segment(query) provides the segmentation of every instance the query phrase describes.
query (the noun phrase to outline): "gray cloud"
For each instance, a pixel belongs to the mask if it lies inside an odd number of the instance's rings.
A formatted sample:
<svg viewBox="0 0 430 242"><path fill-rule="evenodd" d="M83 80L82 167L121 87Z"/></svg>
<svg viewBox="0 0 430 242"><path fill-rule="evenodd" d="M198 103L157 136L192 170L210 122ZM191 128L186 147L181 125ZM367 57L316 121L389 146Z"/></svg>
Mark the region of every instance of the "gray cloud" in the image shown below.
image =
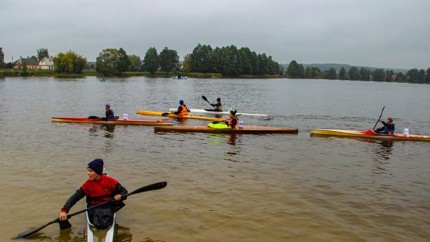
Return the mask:
<svg viewBox="0 0 430 242"><path fill-rule="evenodd" d="M209 44L213 47L232 45L239 47L247 47L254 51L272 56L274 60L280 63L289 63L292 59L302 63L342 63L360 66L370 66L388 68L415 68L426 69L430 67L428 59L430 48L430 18L426 15L430 5L429 0L380 0L376 1L364 0L283 0L222 0L214 1L192 0L162 0L158 1L138 0L100 0L86 1L82 0L66 1L45 0L33 1L23 1L3 0L0 4L0 46L5 54L6 61L24 56L35 55L40 48L47 48L51 55L71 50L93 61L104 48L124 48L128 54L135 54L143 57L149 47L156 47L159 52L165 47L176 50L181 57L191 52L198 43Z"/></svg>

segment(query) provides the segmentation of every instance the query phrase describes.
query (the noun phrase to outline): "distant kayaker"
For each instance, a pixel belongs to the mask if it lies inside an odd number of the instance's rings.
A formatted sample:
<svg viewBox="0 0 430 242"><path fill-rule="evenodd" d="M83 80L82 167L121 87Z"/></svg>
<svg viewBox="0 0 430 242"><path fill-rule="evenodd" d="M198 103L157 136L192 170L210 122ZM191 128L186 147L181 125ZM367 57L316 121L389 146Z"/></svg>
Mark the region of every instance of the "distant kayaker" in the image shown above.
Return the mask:
<svg viewBox="0 0 430 242"><path fill-rule="evenodd" d="M235 129L239 121L239 118L236 116L237 110L234 109L230 109L229 112L229 119L224 121L224 123L226 123L230 128Z"/></svg>
<svg viewBox="0 0 430 242"><path fill-rule="evenodd" d="M222 111L222 107L221 98L217 98L216 102L217 101L215 104L209 104L213 106L215 111Z"/></svg>
<svg viewBox="0 0 430 242"><path fill-rule="evenodd" d="M87 164L87 172L89 179L83 183L83 184L66 202L62 208L59 217L60 221L64 221L68 219L67 214L72 207L81 199L86 196L87 207L89 207L106 202L114 200L114 201L91 210L88 210L89 216L93 223L99 230L110 226L113 221L113 214L126 205L121 201L127 198L122 196L127 194L128 192L117 180L103 173L103 169L104 161L101 159L95 159Z"/></svg>
<svg viewBox="0 0 430 242"><path fill-rule="evenodd" d="M105 107L105 118L108 119L115 119L115 116L113 110L111 109L109 104L106 104Z"/></svg>
<svg viewBox="0 0 430 242"><path fill-rule="evenodd" d="M389 117L388 117L386 121L387 122L381 121L383 120L378 120L379 123L380 121L383 125L383 126L375 130L374 131L374 132L379 133L381 133L389 135L393 135L395 131L395 124L393 122L393 118Z"/></svg>
<svg viewBox="0 0 430 242"><path fill-rule="evenodd" d="M184 101L182 100L179 101L180 106L179 106L177 111L172 113L182 116L188 115L188 111L189 113L190 111L184 103Z"/></svg>

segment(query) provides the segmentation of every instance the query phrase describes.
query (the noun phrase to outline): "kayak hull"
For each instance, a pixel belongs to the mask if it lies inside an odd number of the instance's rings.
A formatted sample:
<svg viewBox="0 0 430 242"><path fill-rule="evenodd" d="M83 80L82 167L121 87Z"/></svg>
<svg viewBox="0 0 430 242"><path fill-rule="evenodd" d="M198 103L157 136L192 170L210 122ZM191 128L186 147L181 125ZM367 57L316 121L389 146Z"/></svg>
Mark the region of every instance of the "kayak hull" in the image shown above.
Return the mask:
<svg viewBox="0 0 430 242"><path fill-rule="evenodd" d="M67 123L85 123L100 124L123 125L135 125L158 126L169 126L174 125L167 119L154 120L134 119L123 119L119 118L117 119L107 120L107 121L99 117L95 118L81 117L52 117L51 120L52 122Z"/></svg>
<svg viewBox="0 0 430 242"><path fill-rule="evenodd" d="M180 126L158 127L154 127L154 132L191 132L212 133L216 133L239 134L265 134L272 133L293 134L297 134L299 129L291 128L280 128L276 127L258 126L247 125L242 128L230 129L232 128L226 129L218 129L212 128L205 126Z"/></svg>
<svg viewBox="0 0 430 242"><path fill-rule="evenodd" d="M115 231L116 213L114 214L113 219L113 223L109 228L101 230L96 229L94 226L91 222L89 218L88 212L86 212L87 224L87 242L96 242L100 241L109 242L113 242L114 240Z"/></svg>
<svg viewBox="0 0 430 242"><path fill-rule="evenodd" d="M337 137L356 138L360 138L377 139L384 140L415 141L425 141L430 142L430 136L420 135L415 135L397 134L391 135L379 134L372 131L374 130L348 130L326 129L313 129L309 132L311 136L327 136L325 137L332 136Z"/></svg>
<svg viewBox="0 0 430 242"><path fill-rule="evenodd" d="M216 111L212 109L190 109L190 113L208 114L215 115L228 115L229 113L230 112L222 111ZM266 114L248 113L238 113L235 115L246 116L255 116L264 117L268 117L268 115ZM170 112L177 111L177 108L169 108L169 110Z"/></svg>
<svg viewBox="0 0 430 242"><path fill-rule="evenodd" d="M183 116L171 113L165 113L157 111L139 110L137 110L136 113L141 115L154 116L160 116L173 118L192 119L202 120L209 121L222 121L226 119L220 118L203 116L189 115L187 115Z"/></svg>

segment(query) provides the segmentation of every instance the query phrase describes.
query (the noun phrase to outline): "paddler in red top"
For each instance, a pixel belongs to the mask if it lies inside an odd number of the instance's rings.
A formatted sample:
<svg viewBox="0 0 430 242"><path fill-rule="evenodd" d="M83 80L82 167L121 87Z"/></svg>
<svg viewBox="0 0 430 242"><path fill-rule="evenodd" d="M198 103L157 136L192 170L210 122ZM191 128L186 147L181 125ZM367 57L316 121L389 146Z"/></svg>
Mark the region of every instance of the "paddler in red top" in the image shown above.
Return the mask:
<svg viewBox="0 0 430 242"><path fill-rule="evenodd" d="M179 101L180 106L179 106L177 111L175 112L172 113L174 114L178 114L176 115L184 116L188 115L188 111L189 113L190 111L184 103L184 101L182 100Z"/></svg>
<svg viewBox="0 0 430 242"><path fill-rule="evenodd" d="M237 125L239 122L239 118L236 116L237 110L231 109L229 111L229 119L224 121L224 123L226 123L230 128L235 129Z"/></svg>
<svg viewBox="0 0 430 242"><path fill-rule="evenodd" d="M113 201L112 202L88 211L91 222L99 229L105 228L111 225L114 213L126 205L121 201L126 199L126 197L123 198L122 195L126 195L128 192L117 180L103 173L104 160L100 159L95 159L88 163L87 172L89 178L66 202L61 210L59 218L61 222L67 220L67 214L72 207L81 199L86 196L87 207L89 207L109 201ZM107 219L103 218L107 216Z"/></svg>

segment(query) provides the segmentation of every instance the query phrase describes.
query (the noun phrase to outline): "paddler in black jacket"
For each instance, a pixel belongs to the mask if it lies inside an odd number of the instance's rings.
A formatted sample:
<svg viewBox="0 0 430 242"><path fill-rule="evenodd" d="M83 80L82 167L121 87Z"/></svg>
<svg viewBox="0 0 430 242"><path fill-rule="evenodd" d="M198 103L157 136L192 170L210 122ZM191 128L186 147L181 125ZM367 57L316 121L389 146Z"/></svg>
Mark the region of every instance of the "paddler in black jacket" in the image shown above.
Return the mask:
<svg viewBox="0 0 430 242"><path fill-rule="evenodd" d="M105 118L106 120L115 119L115 116L113 110L111 109L109 104L106 104L105 107Z"/></svg>
<svg viewBox="0 0 430 242"><path fill-rule="evenodd" d="M222 111L222 107L221 98L217 98L216 102L217 101L215 104L211 104L211 106L213 106L215 111Z"/></svg>
<svg viewBox="0 0 430 242"><path fill-rule="evenodd" d="M383 126L375 130L374 131L374 132L379 133L381 133L389 135L393 135L395 131L395 124L393 122L393 118L389 117L388 117L386 122L382 121L383 120L378 120L379 123L380 121L383 125Z"/></svg>

